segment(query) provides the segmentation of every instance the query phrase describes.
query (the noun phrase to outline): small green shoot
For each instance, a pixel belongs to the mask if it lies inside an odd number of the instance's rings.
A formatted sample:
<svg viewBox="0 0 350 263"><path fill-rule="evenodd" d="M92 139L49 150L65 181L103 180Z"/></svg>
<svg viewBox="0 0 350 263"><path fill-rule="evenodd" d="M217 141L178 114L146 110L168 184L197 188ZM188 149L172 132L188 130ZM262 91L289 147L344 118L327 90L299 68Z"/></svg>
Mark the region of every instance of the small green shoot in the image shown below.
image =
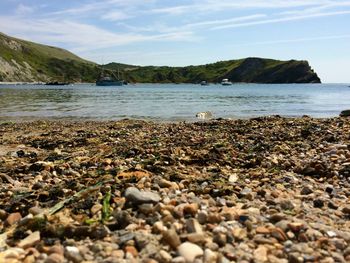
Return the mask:
<svg viewBox="0 0 350 263"><path fill-rule="evenodd" d="M110 216L110 203L111 195L111 191L108 191L105 196L103 200L102 213L102 222L104 222L108 220Z"/></svg>

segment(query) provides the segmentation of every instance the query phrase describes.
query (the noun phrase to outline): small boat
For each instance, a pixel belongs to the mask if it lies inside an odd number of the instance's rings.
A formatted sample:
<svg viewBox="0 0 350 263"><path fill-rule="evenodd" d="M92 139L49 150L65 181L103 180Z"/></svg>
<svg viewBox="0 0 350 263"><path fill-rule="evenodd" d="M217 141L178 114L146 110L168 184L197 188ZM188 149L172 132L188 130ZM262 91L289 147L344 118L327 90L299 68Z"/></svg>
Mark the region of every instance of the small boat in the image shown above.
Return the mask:
<svg viewBox="0 0 350 263"><path fill-rule="evenodd" d="M126 82L125 81L120 79L119 76L119 69L118 72L118 77L116 77L114 73L111 71L110 70L111 74L106 74L104 70L102 70L99 77L96 81L96 86L121 86L125 85Z"/></svg>
<svg viewBox="0 0 350 263"><path fill-rule="evenodd" d="M68 82L64 82L52 81L54 82L49 82L45 83L45 85L60 86L66 85L70 85L70 83Z"/></svg>
<svg viewBox="0 0 350 263"><path fill-rule="evenodd" d="M223 79L221 83L222 85L227 86L232 85L232 82L227 79Z"/></svg>
<svg viewBox="0 0 350 263"><path fill-rule="evenodd" d="M202 86L207 86L210 84L206 81L201 81L200 84Z"/></svg>
<svg viewBox="0 0 350 263"><path fill-rule="evenodd" d="M122 80L116 80L112 78L109 76L102 76L104 77L100 77L96 82L96 86L120 86L124 85L124 81Z"/></svg>

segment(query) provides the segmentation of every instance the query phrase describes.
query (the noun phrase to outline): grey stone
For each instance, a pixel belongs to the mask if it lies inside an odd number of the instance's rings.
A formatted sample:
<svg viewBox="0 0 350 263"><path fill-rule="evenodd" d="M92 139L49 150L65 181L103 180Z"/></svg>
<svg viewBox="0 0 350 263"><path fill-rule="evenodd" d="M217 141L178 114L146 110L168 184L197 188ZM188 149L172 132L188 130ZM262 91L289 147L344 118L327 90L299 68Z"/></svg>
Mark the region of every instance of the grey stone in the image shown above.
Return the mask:
<svg viewBox="0 0 350 263"><path fill-rule="evenodd" d="M127 201L137 205L148 203L158 203L160 200L160 196L157 194L152 192L142 191L134 187L129 187L125 192L125 197Z"/></svg>
<svg viewBox="0 0 350 263"><path fill-rule="evenodd" d="M186 228L188 233L202 233L203 231L201 226L199 222L195 219L188 219L186 222Z"/></svg>

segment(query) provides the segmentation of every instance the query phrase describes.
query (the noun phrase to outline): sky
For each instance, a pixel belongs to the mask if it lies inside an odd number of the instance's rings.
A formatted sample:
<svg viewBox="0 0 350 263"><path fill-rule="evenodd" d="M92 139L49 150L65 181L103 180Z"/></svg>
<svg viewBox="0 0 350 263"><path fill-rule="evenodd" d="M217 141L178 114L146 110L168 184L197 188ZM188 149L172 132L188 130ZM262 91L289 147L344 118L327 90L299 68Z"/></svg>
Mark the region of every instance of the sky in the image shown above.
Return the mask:
<svg viewBox="0 0 350 263"><path fill-rule="evenodd" d="M156 65L181 66L205 64L223 60L238 59L248 57L259 57L286 60L293 59L308 60L311 66L325 83L350 83L350 1L342 0L110 0L25 0L0 0L0 31L8 35L40 43L64 48L84 58L100 64L115 62L137 65Z"/></svg>

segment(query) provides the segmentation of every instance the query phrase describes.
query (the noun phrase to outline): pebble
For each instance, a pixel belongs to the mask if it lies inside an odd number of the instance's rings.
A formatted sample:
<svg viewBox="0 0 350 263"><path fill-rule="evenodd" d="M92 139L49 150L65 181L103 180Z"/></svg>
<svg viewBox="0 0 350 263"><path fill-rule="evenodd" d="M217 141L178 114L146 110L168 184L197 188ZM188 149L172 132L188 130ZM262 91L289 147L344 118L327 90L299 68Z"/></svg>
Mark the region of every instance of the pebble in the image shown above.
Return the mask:
<svg viewBox="0 0 350 263"><path fill-rule="evenodd" d="M172 261L172 257L168 252L164 250L160 250L158 254L157 259L158 257L160 262L169 263Z"/></svg>
<svg viewBox="0 0 350 263"><path fill-rule="evenodd" d="M43 213L44 210L42 208L35 206L33 207L32 207L27 211L30 213L34 216L38 215L42 213Z"/></svg>
<svg viewBox="0 0 350 263"><path fill-rule="evenodd" d="M181 243L180 239L177 233L174 229L170 229L168 230L163 232L163 236L162 238L164 242L174 249L176 249Z"/></svg>
<svg viewBox="0 0 350 263"><path fill-rule="evenodd" d="M288 222L288 227L291 231L296 232L300 232L300 231L305 229L306 227L304 223L300 222L290 222L289 224Z"/></svg>
<svg viewBox="0 0 350 263"><path fill-rule="evenodd" d="M189 214L193 216L195 216L197 214L199 207L197 203L192 203L190 204L186 204L183 208L184 215L185 214Z"/></svg>
<svg viewBox="0 0 350 263"><path fill-rule="evenodd" d="M257 249L254 250L253 254L255 262L258 263L266 262L268 261L268 257L267 252L268 254L268 249L263 245L259 245Z"/></svg>
<svg viewBox="0 0 350 263"><path fill-rule="evenodd" d="M205 263L217 263L219 258L217 253L207 248L207 249L204 250L204 254L203 261Z"/></svg>
<svg viewBox="0 0 350 263"><path fill-rule="evenodd" d="M345 214L350 215L350 205L347 205L342 208L342 212Z"/></svg>
<svg viewBox="0 0 350 263"><path fill-rule="evenodd" d="M47 263L60 263L64 262L64 256L61 254L55 253L50 254L47 258L46 258L44 262Z"/></svg>
<svg viewBox="0 0 350 263"><path fill-rule="evenodd" d="M200 234L203 233L202 227L199 222L195 219L191 218L193 219L188 219L186 222L186 229L188 233L196 233Z"/></svg>
<svg viewBox="0 0 350 263"><path fill-rule="evenodd" d="M127 201L137 205L147 203L159 203L160 200L160 196L157 194L152 192L146 191L141 191L135 187L130 187L126 189L125 194L124 194Z"/></svg>
<svg viewBox="0 0 350 263"><path fill-rule="evenodd" d="M38 231L36 231L32 233L25 238L20 241L17 245L19 247L24 249L35 246L41 240L40 237L40 232Z"/></svg>
<svg viewBox="0 0 350 263"><path fill-rule="evenodd" d="M319 199L315 199L313 202L314 207L318 208L322 208L324 205L324 201L325 200L321 199L317 198Z"/></svg>
<svg viewBox="0 0 350 263"><path fill-rule="evenodd" d="M187 240L193 243L200 244L205 243L206 241L206 235L203 233L191 233L186 235Z"/></svg>
<svg viewBox="0 0 350 263"><path fill-rule="evenodd" d="M178 251L179 255L183 257L186 261L187 263L191 263L194 262L195 258L203 256L204 252L202 249L202 248L195 244L188 242L184 242L178 247Z"/></svg>
<svg viewBox="0 0 350 263"><path fill-rule="evenodd" d="M288 238L284 232L281 228L272 228L270 234L271 232L271 236L275 237L278 240L282 242L286 241Z"/></svg>
<svg viewBox="0 0 350 263"><path fill-rule="evenodd" d="M280 201L280 205L283 210L293 210L295 206L294 205L291 200L285 199L284 199Z"/></svg>
<svg viewBox="0 0 350 263"><path fill-rule="evenodd" d="M200 224L205 224L207 222L208 214L206 211L199 211L197 215L197 219Z"/></svg>
<svg viewBox="0 0 350 263"><path fill-rule="evenodd" d="M5 210L1 209L0 210L0 220L4 220L2 221L6 220L7 216L8 218L8 214Z"/></svg>
<svg viewBox="0 0 350 263"><path fill-rule="evenodd" d="M83 261L83 259L78 248L73 246L66 246L65 249L65 255L67 258L75 263L79 263L79 262Z"/></svg>
<svg viewBox="0 0 350 263"><path fill-rule="evenodd" d="M61 245L55 245L51 247L50 247L48 251L49 254L54 253L62 255L64 254L64 247Z"/></svg>
<svg viewBox="0 0 350 263"><path fill-rule="evenodd" d="M92 206L90 210L93 216L94 215L98 213L98 212L102 210L102 205L100 204L96 204Z"/></svg>
<svg viewBox="0 0 350 263"><path fill-rule="evenodd" d="M300 194L303 195L309 195L313 193L312 187L311 189L309 186L304 186L301 191Z"/></svg>
<svg viewBox="0 0 350 263"><path fill-rule="evenodd" d="M227 238L226 234L222 233L215 233L213 237L213 242L217 243L220 247L221 247L225 246L227 242Z"/></svg>
<svg viewBox="0 0 350 263"><path fill-rule="evenodd" d="M11 226L19 222L22 218L21 214L17 212L16 213L12 213L8 215L7 219L5 221L5 225L10 226Z"/></svg>
<svg viewBox="0 0 350 263"><path fill-rule="evenodd" d="M229 177L228 181L230 181L228 182L232 184L238 181L238 177L237 174L231 174Z"/></svg>

